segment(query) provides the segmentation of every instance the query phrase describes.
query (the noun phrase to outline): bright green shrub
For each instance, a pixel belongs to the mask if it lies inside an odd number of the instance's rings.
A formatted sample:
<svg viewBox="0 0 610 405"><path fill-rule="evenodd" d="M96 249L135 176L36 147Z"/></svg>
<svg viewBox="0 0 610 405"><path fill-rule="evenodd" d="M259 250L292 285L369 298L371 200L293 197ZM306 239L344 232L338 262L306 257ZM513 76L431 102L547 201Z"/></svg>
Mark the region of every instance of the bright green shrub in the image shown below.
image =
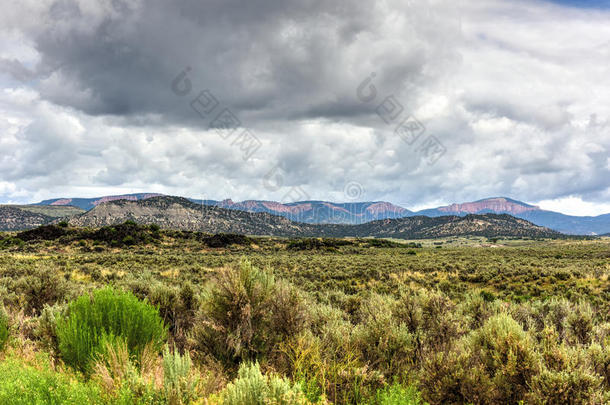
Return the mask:
<svg viewBox="0 0 610 405"><path fill-rule="evenodd" d="M0 403L15 405L48 404L76 405L89 404L107 404L101 396L99 388L90 383L79 382L67 374L53 372L48 366L37 368L25 365L21 359L7 359L0 363Z"/></svg>
<svg viewBox="0 0 610 405"><path fill-rule="evenodd" d="M243 364L239 369L237 378L224 389L218 396L217 403L225 405L261 405L265 404L290 405L308 404L309 403L301 391L299 385L292 385L287 379L272 375L268 376L261 373L258 363L252 364Z"/></svg>
<svg viewBox="0 0 610 405"><path fill-rule="evenodd" d="M9 322L8 317L3 307L0 306L0 351L2 351L8 340L9 334Z"/></svg>
<svg viewBox="0 0 610 405"><path fill-rule="evenodd" d="M416 388L412 386L405 387L397 383L395 383L382 390L378 391L374 401L371 401L371 405L375 404L382 405L424 405L425 403Z"/></svg>
<svg viewBox="0 0 610 405"><path fill-rule="evenodd" d="M136 356L140 354L146 345L150 343L155 351L160 351L167 335L167 330L157 310L146 302L138 300L132 293L118 291L110 288L93 291L92 295L83 295L68 305L67 314L59 318L57 325L57 334L60 354L66 363L84 372L88 372L92 361L103 349L102 342L116 338L125 342L130 354Z"/></svg>

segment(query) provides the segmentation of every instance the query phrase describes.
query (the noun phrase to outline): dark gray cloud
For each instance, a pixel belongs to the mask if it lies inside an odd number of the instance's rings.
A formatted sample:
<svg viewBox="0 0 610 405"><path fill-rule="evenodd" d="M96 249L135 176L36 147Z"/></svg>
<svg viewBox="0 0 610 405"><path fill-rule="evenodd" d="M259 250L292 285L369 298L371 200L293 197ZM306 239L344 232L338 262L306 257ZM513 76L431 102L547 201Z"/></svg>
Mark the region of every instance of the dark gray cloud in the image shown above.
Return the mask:
<svg viewBox="0 0 610 405"><path fill-rule="evenodd" d="M608 117L610 113L610 28L608 11L571 9L543 2L490 0L461 2L388 0L376 2L338 1L136 0L25 0L8 5L0 21L3 35L0 41L0 148L0 201L22 201L62 195L95 195L109 192L154 191L214 198L250 198L285 199L293 188L303 189L309 198L345 200L345 185L360 183L363 199L386 199L410 207L504 195L531 201L581 201L583 207L600 206L610 197ZM241 129L226 138L208 127L211 120L226 107L241 121ZM205 88L219 103L204 119L188 105ZM399 122L413 123L412 116L426 128L418 139L394 132ZM172 91L172 80L188 66L189 93L181 96ZM247 145L236 135L246 128L256 135L258 149L246 160ZM364 80L373 74L374 97L369 102L358 90L372 91ZM265 179L280 179L281 186L271 188Z"/></svg>
<svg viewBox="0 0 610 405"><path fill-rule="evenodd" d="M34 27L32 36L41 58L37 70L45 73L38 88L45 99L95 115L135 116L148 113L161 114L168 120L190 118L188 109L176 107L176 97L169 89L169 83L186 65L192 68L188 76L195 90L207 88L238 115L242 114L252 119L340 118L363 114L364 108L354 97L355 86L373 70L378 73L380 90L399 92L407 87L415 90L420 83L427 83L435 73L428 65L437 65L457 54L448 41L453 42L459 32L444 27L430 35L429 24L442 17L437 8L426 18L426 4L417 7L406 3L378 3L346 1L206 1L182 0L171 2L156 0L146 2L122 1L102 2L105 7L88 8L83 1L63 0L49 4L41 27Z"/></svg>

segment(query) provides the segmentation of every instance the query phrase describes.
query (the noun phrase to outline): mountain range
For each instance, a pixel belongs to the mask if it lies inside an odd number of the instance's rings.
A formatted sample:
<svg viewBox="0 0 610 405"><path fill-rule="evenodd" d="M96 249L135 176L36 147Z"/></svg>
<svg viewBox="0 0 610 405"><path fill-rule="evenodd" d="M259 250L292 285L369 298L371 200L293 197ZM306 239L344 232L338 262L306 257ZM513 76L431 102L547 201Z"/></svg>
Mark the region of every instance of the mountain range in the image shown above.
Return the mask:
<svg viewBox="0 0 610 405"><path fill-rule="evenodd" d="M384 201L336 203L325 201L304 201L288 203L282 203L274 201L254 200L235 202L229 199L219 201L215 200L188 199L193 203L203 206L211 206L236 211L255 213L264 213L282 217L294 222L309 224L347 224L356 225L365 224L372 221L420 216L435 217L492 214L507 214L562 233L582 235L600 235L610 233L610 214L595 216L573 216L541 209L537 206L505 197L494 197L471 202L453 204L414 212L405 208ZM46 200L36 204L22 207L46 206L55 208L72 206L83 211L89 211L104 203L122 200L133 201L141 201L163 195L156 193L140 193L92 198L62 198ZM36 223L49 223L53 217L32 217L31 212L24 212L24 225L31 226ZM0 229L19 229L15 220L16 210L12 208L13 213L5 218L14 218L8 224L0 210Z"/></svg>
<svg viewBox="0 0 610 405"><path fill-rule="evenodd" d="M197 203L181 197L160 196L137 201L123 200L115 200L100 204L85 213L71 217L68 222L71 226L90 227L98 227L119 224L129 220L142 224L156 224L164 228L219 233L217 232L293 237L297 236L350 237L386 237L412 239L470 235L492 237L499 236L522 237L558 237L560 234L546 228L537 226L527 221L507 215L486 214L480 215L430 217L419 216L377 220L355 225L351 224L313 224L293 221L284 217L263 212L250 212Z"/></svg>

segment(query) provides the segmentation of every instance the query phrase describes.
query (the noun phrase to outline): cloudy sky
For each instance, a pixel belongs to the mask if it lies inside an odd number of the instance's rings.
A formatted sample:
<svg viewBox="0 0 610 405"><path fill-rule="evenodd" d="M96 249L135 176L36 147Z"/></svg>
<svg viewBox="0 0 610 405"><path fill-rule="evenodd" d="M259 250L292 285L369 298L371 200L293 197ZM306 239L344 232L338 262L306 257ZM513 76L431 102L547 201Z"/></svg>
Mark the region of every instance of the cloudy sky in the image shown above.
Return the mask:
<svg viewBox="0 0 610 405"><path fill-rule="evenodd" d="M304 0L0 0L0 202L32 202L54 197L82 197L134 192L159 192L199 198L360 201L386 200L414 209L502 195L572 214L610 213L610 9L607 1L421 0L344 1Z"/></svg>

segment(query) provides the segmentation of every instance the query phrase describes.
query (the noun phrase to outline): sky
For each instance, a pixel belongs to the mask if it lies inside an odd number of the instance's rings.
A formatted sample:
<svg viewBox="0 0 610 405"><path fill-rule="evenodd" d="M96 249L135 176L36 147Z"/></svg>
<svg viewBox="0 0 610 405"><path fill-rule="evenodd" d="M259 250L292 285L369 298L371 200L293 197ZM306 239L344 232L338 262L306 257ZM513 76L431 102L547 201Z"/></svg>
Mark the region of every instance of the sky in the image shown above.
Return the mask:
<svg viewBox="0 0 610 405"><path fill-rule="evenodd" d="M590 215L610 212L610 9L607 1L389 0L366 2L351 0L241 0L0 0L0 203L28 203L56 197L88 197L120 193L155 192L209 199L263 199L287 202L302 200L358 201L383 200L414 209L503 195L569 214Z"/></svg>

